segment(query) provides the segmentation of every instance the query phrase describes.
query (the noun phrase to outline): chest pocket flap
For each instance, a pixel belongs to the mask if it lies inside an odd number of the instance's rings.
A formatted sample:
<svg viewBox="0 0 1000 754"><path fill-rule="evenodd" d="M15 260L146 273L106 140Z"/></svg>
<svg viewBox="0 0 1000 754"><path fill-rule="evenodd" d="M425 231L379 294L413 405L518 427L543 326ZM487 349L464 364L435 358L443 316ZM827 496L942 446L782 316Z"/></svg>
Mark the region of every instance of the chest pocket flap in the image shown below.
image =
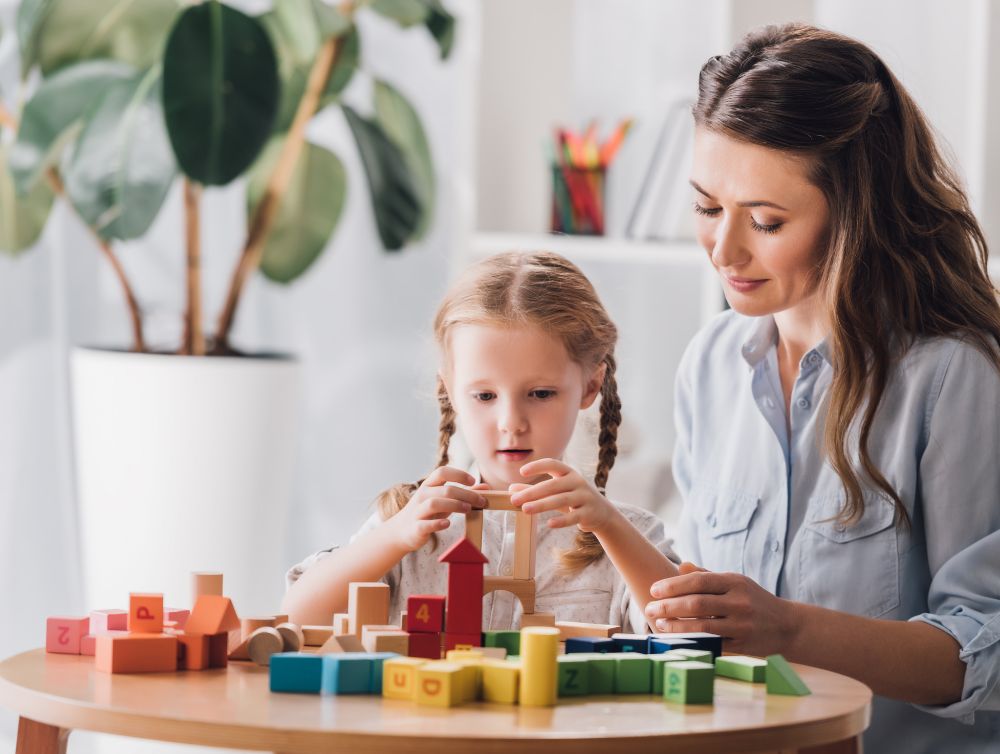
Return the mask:
<svg viewBox="0 0 1000 754"><path fill-rule="evenodd" d="M814 503L811 507L807 527L830 541L844 543L870 536L886 529L894 524L896 512L893 501L882 492L866 490L863 495L865 509L862 518L854 524L846 524L836 520L846 497L842 492Z"/></svg>
<svg viewBox="0 0 1000 754"><path fill-rule="evenodd" d="M742 531L747 529L760 501L757 496L745 493L719 492L711 491L706 494L704 518L706 529L710 537L718 537Z"/></svg>

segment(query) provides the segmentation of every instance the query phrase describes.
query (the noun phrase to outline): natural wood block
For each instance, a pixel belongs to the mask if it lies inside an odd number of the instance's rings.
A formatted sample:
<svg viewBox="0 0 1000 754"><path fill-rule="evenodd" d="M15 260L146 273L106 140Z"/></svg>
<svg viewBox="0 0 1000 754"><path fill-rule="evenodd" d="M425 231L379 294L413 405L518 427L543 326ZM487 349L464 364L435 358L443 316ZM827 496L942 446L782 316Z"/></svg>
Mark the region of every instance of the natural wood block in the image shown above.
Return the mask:
<svg viewBox="0 0 1000 754"><path fill-rule="evenodd" d="M332 627L334 635L342 635L350 633L349 628L349 614L345 613L339 613L334 615Z"/></svg>
<svg viewBox="0 0 1000 754"><path fill-rule="evenodd" d="M383 662L382 689L383 697L412 701L416 701L417 677L417 669L425 664L426 660L413 657L400 657L387 659Z"/></svg>
<svg viewBox="0 0 1000 754"><path fill-rule="evenodd" d="M515 519L515 548L513 570L514 579L534 579L535 571L535 564L537 520L535 516L526 514L519 511Z"/></svg>
<svg viewBox="0 0 1000 754"><path fill-rule="evenodd" d="M445 599L444 595L410 595L407 601L406 622L403 624L409 632L437 633L443 631L444 627Z"/></svg>
<svg viewBox="0 0 1000 754"><path fill-rule="evenodd" d="M277 625L283 623L290 622L288 614L278 614L274 616L274 624Z"/></svg>
<svg viewBox="0 0 1000 754"><path fill-rule="evenodd" d="M231 660L245 661L251 659L248 649L249 641L249 637L237 645L229 650L228 659Z"/></svg>
<svg viewBox="0 0 1000 754"><path fill-rule="evenodd" d="M284 639L278 630L273 627L262 627L255 630L248 639L247 646L247 652L251 660L260 665L265 666L269 665L270 656L284 651Z"/></svg>
<svg viewBox="0 0 1000 754"><path fill-rule="evenodd" d="M242 618L240 622L240 642L244 641L257 629L263 627L276 627L275 616L258 616L254 617Z"/></svg>
<svg viewBox="0 0 1000 754"><path fill-rule="evenodd" d="M163 634L130 633L126 635L103 634L96 637L95 668L100 671L111 673L172 672L177 670L177 637Z"/></svg>
<svg viewBox="0 0 1000 754"><path fill-rule="evenodd" d="M521 636L521 670L519 690L519 698L521 706L550 706L556 704L558 685L557 659L559 640L559 631L554 627L536 626L522 629Z"/></svg>
<svg viewBox="0 0 1000 754"><path fill-rule="evenodd" d="M812 692L782 655L771 655L766 658L767 665L765 673L767 692L769 694L800 696L808 695Z"/></svg>
<svg viewBox="0 0 1000 754"><path fill-rule="evenodd" d="M199 598L204 595L223 596L223 574L219 572L192 572L192 604L196 604Z"/></svg>
<svg viewBox="0 0 1000 754"><path fill-rule="evenodd" d="M302 629L297 624L286 622L274 627L281 635L284 642L284 652L296 652L301 650L305 645L305 639Z"/></svg>
<svg viewBox="0 0 1000 754"><path fill-rule="evenodd" d="M482 589L484 595L498 590L511 592L517 597L522 607L522 614L534 614L536 590L536 585L534 579L516 579L508 577L484 576ZM554 625L555 619L552 615L552 623L547 625Z"/></svg>
<svg viewBox="0 0 1000 754"><path fill-rule="evenodd" d="M89 634L95 634L111 631L128 631L128 611L120 609L102 609L90 611L90 619Z"/></svg>
<svg viewBox="0 0 1000 754"><path fill-rule="evenodd" d="M559 655L557 659L558 681L558 697L583 696L589 694L589 672L587 660L574 655Z"/></svg>
<svg viewBox="0 0 1000 754"><path fill-rule="evenodd" d="M555 627L555 618L554 614L548 613L530 613L521 615L521 629L529 627Z"/></svg>
<svg viewBox="0 0 1000 754"><path fill-rule="evenodd" d="M417 678L417 704L445 707L456 706L464 701L463 695L465 680L469 675L460 665L439 660L426 662L416 670Z"/></svg>
<svg viewBox="0 0 1000 754"><path fill-rule="evenodd" d="M368 625L384 625L388 623L389 611L390 590L387 584L379 582L354 582L349 585L348 616L348 633L356 635L360 638L363 626Z"/></svg>
<svg viewBox="0 0 1000 754"><path fill-rule="evenodd" d="M724 655L715 660L716 675L728 678L754 683L765 683L766 679L767 660L753 657L737 655Z"/></svg>
<svg viewBox="0 0 1000 754"><path fill-rule="evenodd" d="M408 640L408 656L413 657L434 660L439 660L441 657L441 648L442 638L441 634L435 633L410 633Z"/></svg>
<svg viewBox="0 0 1000 754"><path fill-rule="evenodd" d="M129 598L128 632L141 633L160 634L163 630L164 616L163 595L159 593L130 593Z"/></svg>
<svg viewBox="0 0 1000 754"><path fill-rule="evenodd" d="M653 665L647 654L631 653L622 653L613 655L617 664L616 673L616 694L629 694L633 693L646 694L651 693Z"/></svg>
<svg viewBox="0 0 1000 754"><path fill-rule="evenodd" d="M224 632L234 631L241 628L241 622L229 598L216 595L202 595L197 601L185 626L186 633L212 635Z"/></svg>
<svg viewBox="0 0 1000 754"><path fill-rule="evenodd" d="M484 578L483 567L488 561L476 547L466 539L460 539L438 558L439 562L448 564L448 571L445 630L449 634L463 634L480 633L482 629L482 603Z"/></svg>
<svg viewBox="0 0 1000 754"><path fill-rule="evenodd" d="M482 699L487 702L506 704L516 704L518 700L518 693L520 677L520 666L501 660L486 659L481 663L482 681Z"/></svg>
<svg viewBox="0 0 1000 754"><path fill-rule="evenodd" d="M330 626L313 626L307 625L301 627L302 629L305 646L322 646L333 634L333 628Z"/></svg>
<svg viewBox="0 0 1000 754"><path fill-rule="evenodd" d="M365 652L365 650L359 638L351 634L340 635L332 635L317 652L322 654L351 653Z"/></svg>
<svg viewBox="0 0 1000 754"><path fill-rule="evenodd" d="M479 650L483 655L485 659L491 659L504 660L507 656L507 651L505 647L496 646L498 647L480 647Z"/></svg>
<svg viewBox="0 0 1000 754"><path fill-rule="evenodd" d="M708 663L688 660L664 664L664 683L663 694L666 701L684 704L711 704L713 700L714 688L714 666Z"/></svg>
<svg viewBox="0 0 1000 754"><path fill-rule="evenodd" d="M293 652L275 653L270 659L269 672L269 687L271 692L298 693L309 693L316 694L320 693L322 682L323 656L311 653Z"/></svg>
<svg viewBox="0 0 1000 754"><path fill-rule="evenodd" d="M72 654L77 655L81 654L81 640L88 635L90 627L90 621L89 617L51 617L46 619L46 639L45 643L46 651L52 653Z"/></svg>
<svg viewBox="0 0 1000 754"><path fill-rule="evenodd" d="M483 510L479 509L473 509L465 514L465 538L469 540L477 549L482 550L483 528Z"/></svg>
<svg viewBox="0 0 1000 754"><path fill-rule="evenodd" d="M401 655L407 655L409 647L409 633L390 626L364 626L362 636L362 645L367 652L394 652Z"/></svg>
<svg viewBox="0 0 1000 754"><path fill-rule="evenodd" d="M407 610L401 610L400 616L399 627L404 630L408 630L406 628L408 620L408 614Z"/></svg>
<svg viewBox="0 0 1000 754"><path fill-rule="evenodd" d="M200 634L187 634L179 631L176 635L178 642L178 668L185 670L203 670L209 668L210 664L209 636Z"/></svg>
<svg viewBox="0 0 1000 754"><path fill-rule="evenodd" d="M560 630L560 641L566 641L571 638L588 637L607 638L620 631L621 627L616 625L608 624L596 624L579 622L561 621L556 621L554 626Z"/></svg>
<svg viewBox="0 0 1000 754"><path fill-rule="evenodd" d="M485 498L487 502L486 508L490 510L520 511L520 507L514 505L510 502L512 494L511 492L502 490L476 490L476 492Z"/></svg>

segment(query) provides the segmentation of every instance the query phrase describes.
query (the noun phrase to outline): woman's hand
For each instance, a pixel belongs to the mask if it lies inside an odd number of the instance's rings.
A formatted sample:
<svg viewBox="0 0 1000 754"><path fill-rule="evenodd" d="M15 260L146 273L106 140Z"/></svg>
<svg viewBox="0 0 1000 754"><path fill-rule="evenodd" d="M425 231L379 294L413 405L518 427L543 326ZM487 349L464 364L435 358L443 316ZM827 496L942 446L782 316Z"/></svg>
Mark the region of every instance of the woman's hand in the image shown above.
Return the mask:
<svg viewBox="0 0 1000 754"><path fill-rule="evenodd" d="M562 510L562 514L551 518L546 522L549 528L559 528L576 525L583 531L598 533L609 524L616 512L614 506L596 488L571 466L553 459L541 459L522 466L520 472L523 477L532 477L547 473L553 478L531 485L511 485L511 503L520 507L524 513L533 514L554 510Z"/></svg>
<svg viewBox="0 0 1000 754"><path fill-rule="evenodd" d="M476 485L472 489L486 489L489 485L477 484L473 476L457 468L444 466L434 470L414 493L408 503L385 524L393 528L395 537L399 544L408 551L414 551L422 547L433 533L444 530L450 526L449 516L454 513L467 513L474 508L486 507L486 499L472 490L452 485L445 486L447 482L468 485Z"/></svg>
<svg viewBox="0 0 1000 754"><path fill-rule="evenodd" d="M796 628L794 603L776 597L745 576L734 573L714 573L689 563L682 563L679 576L655 582L649 591L653 599L645 608L646 619L660 632L707 632L720 635L726 639L725 650L760 656L782 652L789 643Z"/></svg>

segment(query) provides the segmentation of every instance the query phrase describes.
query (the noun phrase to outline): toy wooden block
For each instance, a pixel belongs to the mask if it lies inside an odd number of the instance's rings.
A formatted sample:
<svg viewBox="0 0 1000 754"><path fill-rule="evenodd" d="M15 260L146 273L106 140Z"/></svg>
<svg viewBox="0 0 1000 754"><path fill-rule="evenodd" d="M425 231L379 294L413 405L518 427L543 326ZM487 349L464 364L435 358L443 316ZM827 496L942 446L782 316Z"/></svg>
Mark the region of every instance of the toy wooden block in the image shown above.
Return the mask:
<svg viewBox="0 0 1000 754"><path fill-rule="evenodd" d="M695 642L697 648L712 652L713 660L722 654L722 637L714 634L702 632L679 632L677 633L659 633L651 635L657 639L662 638L668 640L687 639Z"/></svg>
<svg viewBox="0 0 1000 754"><path fill-rule="evenodd" d="M240 661L251 660L248 649L249 641L249 637L248 637L234 647L230 648L228 654L228 660L236 660Z"/></svg>
<svg viewBox="0 0 1000 754"><path fill-rule="evenodd" d="M323 645L333 634L333 629L329 626L311 626L307 625L301 627L302 629L305 646L313 646L318 647Z"/></svg>
<svg viewBox="0 0 1000 754"><path fill-rule="evenodd" d="M621 653L613 655L616 664L616 694L646 694L651 693L653 664L648 655L637 653Z"/></svg>
<svg viewBox="0 0 1000 754"><path fill-rule="evenodd" d="M345 613L339 613L334 615L332 627L334 635L343 635L349 633L349 614Z"/></svg>
<svg viewBox="0 0 1000 754"><path fill-rule="evenodd" d="M400 616L399 627L406 631L407 624L408 618L408 614L407 610L401 610Z"/></svg>
<svg viewBox="0 0 1000 754"><path fill-rule="evenodd" d="M410 595L407 601L406 621L404 625L407 631L414 632L436 633L444 630L445 599L444 595Z"/></svg>
<svg viewBox="0 0 1000 754"><path fill-rule="evenodd" d="M572 655L561 655L557 657L558 681L558 688L557 692L559 697L582 696L589 694L589 671L587 659Z"/></svg>
<svg viewBox="0 0 1000 754"><path fill-rule="evenodd" d="M448 578L445 627L448 634L479 634L482 630L482 598L484 594L484 584L483 567L488 561L476 547L466 539L461 539L443 553L437 560L448 565Z"/></svg>
<svg viewBox="0 0 1000 754"><path fill-rule="evenodd" d="M367 626L363 628L362 643L365 650L369 652L390 652L405 656L409 653L409 633L396 628L391 628Z"/></svg>
<svg viewBox="0 0 1000 754"><path fill-rule="evenodd" d="M219 632L221 633L208 636L209 644L209 668L223 668L227 667L228 661L228 648L230 637L228 632Z"/></svg>
<svg viewBox="0 0 1000 754"><path fill-rule="evenodd" d="M363 626L368 624L377 625L388 625L390 592L389 586L381 582L354 582L349 585L348 612L348 632L360 638Z"/></svg>
<svg viewBox="0 0 1000 754"><path fill-rule="evenodd" d="M715 661L716 675L724 677L754 683L765 683L766 677L767 660L747 656L731 655L718 657Z"/></svg>
<svg viewBox="0 0 1000 754"><path fill-rule="evenodd" d="M305 641L303 631L297 624L287 622L274 626L282 637L284 644L283 652L299 652L305 645Z"/></svg>
<svg viewBox="0 0 1000 754"><path fill-rule="evenodd" d="M90 627L90 617L51 617L46 619L46 651L52 653L72 654L77 655L81 654L81 640L88 635Z"/></svg>
<svg viewBox="0 0 1000 754"><path fill-rule="evenodd" d="M137 593L130 593L129 598L128 632L141 633L160 634L163 630L164 614L162 594Z"/></svg>
<svg viewBox="0 0 1000 754"><path fill-rule="evenodd" d="M247 640L247 652L251 660L259 665L268 666L271 656L284 651L284 639L275 627L262 627L255 630Z"/></svg>
<svg viewBox="0 0 1000 754"><path fill-rule="evenodd" d="M403 700L416 701L417 683L417 669L426 663L424 659L410 657L394 657L384 661L382 667L382 693L384 697Z"/></svg>
<svg viewBox="0 0 1000 754"><path fill-rule="evenodd" d="M128 611L119 609L103 609L90 611L90 619L89 634L95 634L110 631L128 631Z"/></svg>
<svg viewBox="0 0 1000 754"><path fill-rule="evenodd" d="M505 649L508 655L520 655L520 631L504 630L502 631L488 631L484 632L484 648L501 648Z"/></svg>
<svg viewBox="0 0 1000 754"><path fill-rule="evenodd" d="M603 638L588 636L576 637L567 639L565 645L565 651L568 654L581 653L611 653L619 651L618 645L611 638Z"/></svg>
<svg viewBox="0 0 1000 754"><path fill-rule="evenodd" d="M554 626L560 630L560 637L561 641L566 641L571 638L589 637L608 638L622 630L620 626L608 624L596 624L579 622L557 621Z"/></svg>
<svg viewBox="0 0 1000 754"><path fill-rule="evenodd" d="M505 704L516 704L518 699L518 692L520 672L520 666L504 661L489 659L484 659L481 665L482 679L482 697L484 701Z"/></svg>
<svg viewBox="0 0 1000 754"><path fill-rule="evenodd" d="M684 704L712 704L714 692L714 666L708 663L693 661L678 661L664 664L663 697L668 702Z"/></svg>
<svg viewBox="0 0 1000 754"><path fill-rule="evenodd" d="M208 669L210 665L210 649L209 636L200 634L187 634L179 631L176 635L178 652L177 661L178 669L189 670L201 670Z"/></svg>
<svg viewBox="0 0 1000 754"><path fill-rule="evenodd" d="M713 660L711 652L706 650L700 649L679 648L670 651L683 656L688 660L708 663L709 664L713 664Z"/></svg>
<svg viewBox="0 0 1000 754"><path fill-rule="evenodd" d="M470 634L445 632L444 637L444 648L446 652L450 650L477 647L481 645L482 641L482 633L471 633Z"/></svg>
<svg viewBox="0 0 1000 754"><path fill-rule="evenodd" d="M632 652L645 654L649 653L648 635L640 634L616 633L610 637L617 647L619 652Z"/></svg>
<svg viewBox="0 0 1000 754"><path fill-rule="evenodd" d="M278 614L273 616L274 620L274 625L279 625L277 624L283 623L290 622L289 616L286 614Z"/></svg>
<svg viewBox="0 0 1000 754"><path fill-rule="evenodd" d="M548 613L522 613L521 620L521 629L529 627L555 627L555 618L554 614Z"/></svg>
<svg viewBox="0 0 1000 754"><path fill-rule="evenodd" d="M180 630L184 630L187 621L190 615L190 611L182 608L174 608L168 607L164 609L164 624L173 623L175 628Z"/></svg>
<svg viewBox="0 0 1000 754"><path fill-rule="evenodd" d="M371 661L371 677L370 682L371 688L370 693L381 695L383 690L383 666L385 661L402 657L398 653L390 651L384 652L373 652L365 654Z"/></svg>
<svg viewBox="0 0 1000 754"><path fill-rule="evenodd" d="M323 656L318 654L297 652L287 652L273 654L270 659L269 674L269 687L272 692L297 693L308 693L317 694L321 692L323 663Z"/></svg>
<svg viewBox="0 0 1000 754"><path fill-rule="evenodd" d="M442 638L440 633L410 633L408 640L408 648L407 655L411 657L438 660L441 658L441 648Z"/></svg>
<svg viewBox="0 0 1000 754"><path fill-rule="evenodd" d="M339 635L334 635L317 651L322 654L341 653L360 653L365 651L360 639L352 634Z"/></svg>
<svg viewBox="0 0 1000 754"><path fill-rule="evenodd" d="M254 617L242 618L240 622L240 635L241 641L245 640L257 629L263 627L276 627L275 616L260 616Z"/></svg>
<svg viewBox="0 0 1000 754"><path fill-rule="evenodd" d="M192 572L192 604L196 604L199 598L204 595L223 596L223 574L218 572Z"/></svg>
<svg viewBox="0 0 1000 754"><path fill-rule="evenodd" d="M665 638L661 636L651 635L648 639L649 654L657 654L670 651L676 649L700 649L699 645L694 641L689 639L681 639Z"/></svg>
<svg viewBox="0 0 1000 754"><path fill-rule="evenodd" d="M534 579L535 571L535 558L537 533L536 516L526 514L519 512L515 519L515 548L513 568L513 575L515 579Z"/></svg>
<svg viewBox="0 0 1000 754"><path fill-rule="evenodd" d="M556 704L558 686L557 659L559 640L559 630L553 627L536 626L522 629L521 644L521 671L519 689L519 698L521 706L550 706Z"/></svg>
<svg viewBox="0 0 1000 754"><path fill-rule="evenodd" d="M767 664L765 674L767 694L802 696L812 694L810 690L787 661L780 655L769 655L766 660Z"/></svg>
<svg viewBox="0 0 1000 754"><path fill-rule="evenodd" d="M507 656L507 650L503 647L483 647L485 646L477 648L483 655L484 659L504 660Z"/></svg>
<svg viewBox="0 0 1000 754"><path fill-rule="evenodd" d="M534 614L536 591L536 585L534 579L516 579L508 577L490 576L483 576L483 595L498 590L511 592L517 597L522 607L522 613L526 615ZM554 616L552 616L552 623L547 625L554 625ZM522 623L522 627L527 624Z"/></svg>
<svg viewBox="0 0 1000 754"><path fill-rule="evenodd" d="M588 676L588 694L593 695L607 695L615 693L616 685L617 662L614 654L588 653L578 653L570 656L574 659L586 661Z"/></svg>
<svg viewBox="0 0 1000 754"><path fill-rule="evenodd" d="M486 499L487 503L486 508L490 510L498 510L515 511L520 512L521 508L510 503L512 494L511 492L502 490L477 490L476 492Z"/></svg>
<svg viewBox="0 0 1000 754"><path fill-rule="evenodd" d="M202 595L198 599L186 623L185 632L191 634L199 634L214 635L224 632L234 631L241 628L241 623L230 599L216 595Z"/></svg>
<svg viewBox="0 0 1000 754"><path fill-rule="evenodd" d="M130 633L126 635L103 634L96 637L95 668L100 671L111 673L171 672L177 671L178 641L175 635Z"/></svg>
<svg viewBox="0 0 1000 754"><path fill-rule="evenodd" d="M483 657L481 653L471 650L452 650L447 653L445 661L453 663L462 667L463 671L460 675L461 683L460 695L464 701L474 701L479 697L482 683L482 666Z"/></svg>
<svg viewBox="0 0 1000 754"><path fill-rule="evenodd" d="M682 654L670 651L662 653L648 655L652 665L652 684L651 693L658 695L662 695L664 686L664 670L663 665L670 662L687 661L689 658Z"/></svg>
<svg viewBox="0 0 1000 754"><path fill-rule="evenodd" d="M372 692L373 670L373 661L371 657L363 653L323 654L323 661L321 689L323 693L338 694L368 694Z"/></svg>
<svg viewBox="0 0 1000 754"><path fill-rule="evenodd" d="M477 549L482 550L483 528L483 511L480 509L472 509L465 514L465 538L469 540Z"/></svg>
<svg viewBox="0 0 1000 754"><path fill-rule="evenodd" d="M467 674L459 664L439 660L427 662L416 669L417 683L417 691L416 700L419 704L443 707L455 706L464 702L463 693L465 681Z"/></svg>

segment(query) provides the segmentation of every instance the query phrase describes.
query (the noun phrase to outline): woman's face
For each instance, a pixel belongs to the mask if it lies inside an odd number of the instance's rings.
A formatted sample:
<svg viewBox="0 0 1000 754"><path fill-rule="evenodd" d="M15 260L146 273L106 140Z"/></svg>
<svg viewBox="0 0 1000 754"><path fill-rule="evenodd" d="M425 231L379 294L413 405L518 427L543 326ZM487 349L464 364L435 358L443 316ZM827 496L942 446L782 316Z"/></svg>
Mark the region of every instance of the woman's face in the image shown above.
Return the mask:
<svg viewBox="0 0 1000 754"><path fill-rule="evenodd" d="M828 203L820 190L807 179L809 161L789 153L736 140L704 128L696 128L691 183L695 190L696 234L721 278L728 304L739 313L750 316L774 314L815 303L817 271L823 253L829 217Z"/></svg>

